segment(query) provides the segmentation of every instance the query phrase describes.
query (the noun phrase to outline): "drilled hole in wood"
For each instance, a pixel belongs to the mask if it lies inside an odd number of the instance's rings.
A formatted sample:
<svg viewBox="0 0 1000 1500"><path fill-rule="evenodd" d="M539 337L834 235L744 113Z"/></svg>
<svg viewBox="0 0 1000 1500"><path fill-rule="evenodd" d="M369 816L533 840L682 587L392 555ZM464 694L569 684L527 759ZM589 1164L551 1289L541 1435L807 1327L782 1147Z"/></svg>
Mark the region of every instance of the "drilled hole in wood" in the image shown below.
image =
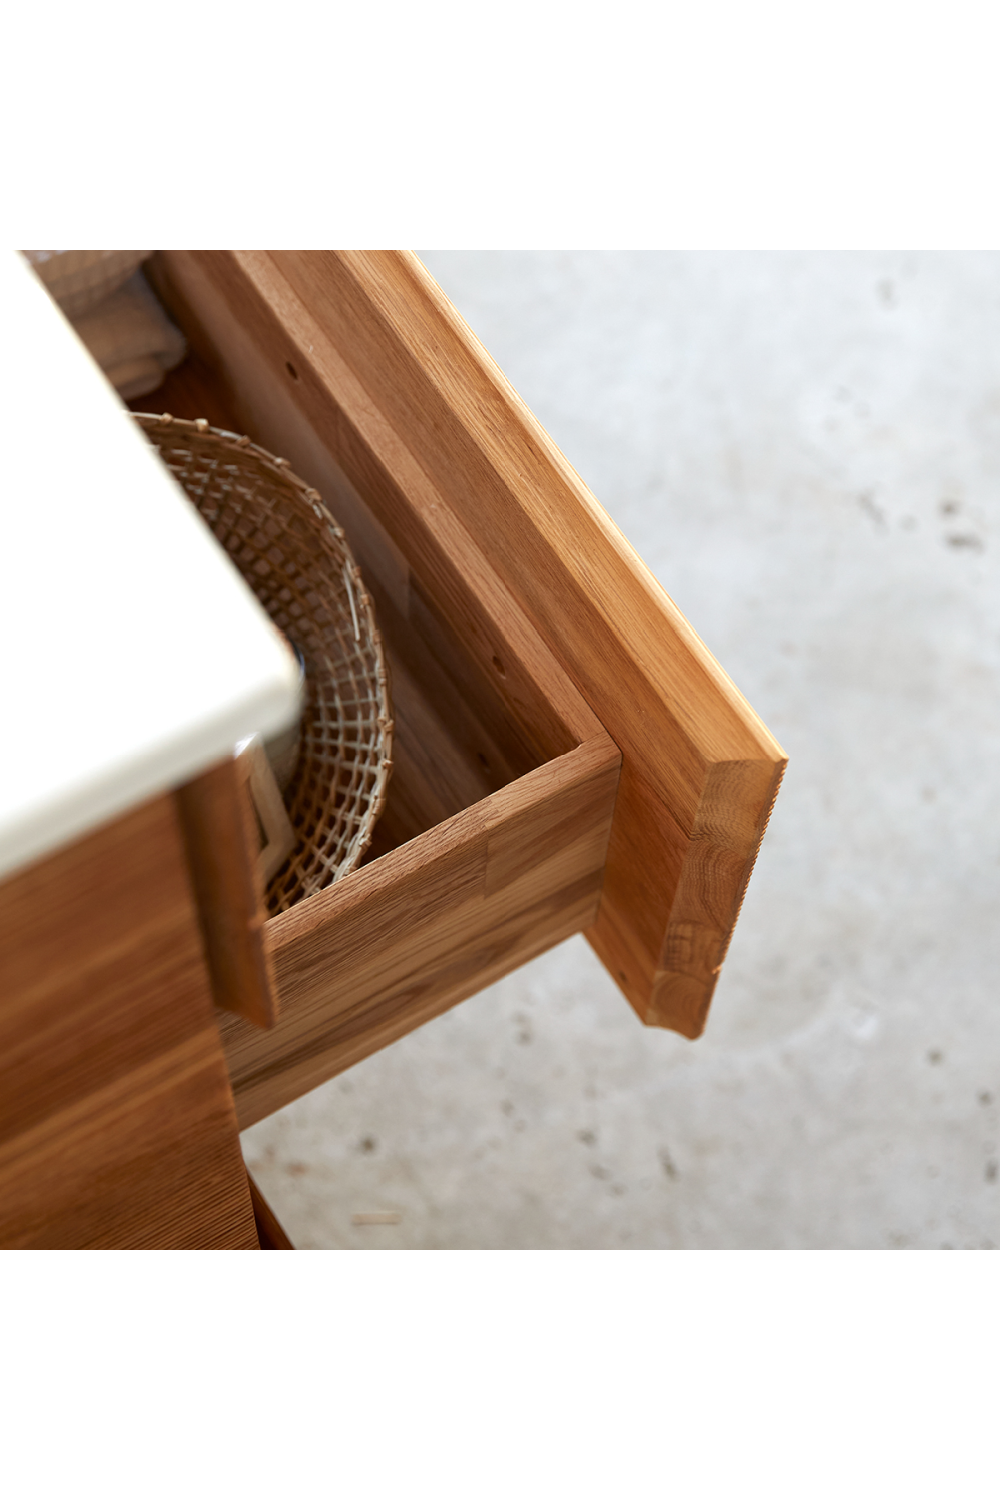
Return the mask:
<svg viewBox="0 0 1000 1500"><path fill-rule="evenodd" d="M506 673L504 665L498 656L494 655L492 659L492 664L501 676L505 677Z"/></svg>
<svg viewBox="0 0 1000 1500"><path fill-rule="evenodd" d="M296 369L290 361L286 361L285 367L288 373L293 380L298 381L299 377Z"/></svg>

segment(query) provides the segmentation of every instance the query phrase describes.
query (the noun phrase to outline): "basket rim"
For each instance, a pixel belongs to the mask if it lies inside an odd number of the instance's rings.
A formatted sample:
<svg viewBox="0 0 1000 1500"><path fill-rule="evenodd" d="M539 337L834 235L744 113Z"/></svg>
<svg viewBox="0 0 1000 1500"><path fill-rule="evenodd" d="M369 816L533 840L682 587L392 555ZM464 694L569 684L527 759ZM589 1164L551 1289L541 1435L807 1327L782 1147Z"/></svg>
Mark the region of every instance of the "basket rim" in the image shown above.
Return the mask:
<svg viewBox="0 0 1000 1500"><path fill-rule="evenodd" d="M375 655L379 712L376 721L381 743L375 782L361 821L333 878L317 890L304 894L282 910L292 910L313 895L321 894L357 869L372 840L375 825L384 811L393 764L392 754L395 725L392 704L389 666L370 595L364 585L362 574L344 531L315 488L307 484L291 467L290 461L260 446L246 435L213 426L206 418L180 418L168 413L128 412L129 417L145 432L177 430L215 439L242 456L250 455L284 484L290 484L308 503L319 521L327 524L348 562L343 576L352 610L357 606L362 617ZM357 620L354 637L360 644L361 636ZM196 512L198 507L185 495Z"/></svg>

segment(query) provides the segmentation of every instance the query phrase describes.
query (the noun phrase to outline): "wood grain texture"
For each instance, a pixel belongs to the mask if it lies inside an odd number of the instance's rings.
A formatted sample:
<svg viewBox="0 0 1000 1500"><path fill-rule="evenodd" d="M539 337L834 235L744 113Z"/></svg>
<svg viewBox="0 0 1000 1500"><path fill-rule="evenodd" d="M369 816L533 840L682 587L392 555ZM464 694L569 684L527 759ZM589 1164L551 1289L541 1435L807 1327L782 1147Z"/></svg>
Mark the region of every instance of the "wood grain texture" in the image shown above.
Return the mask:
<svg viewBox="0 0 1000 1500"><path fill-rule="evenodd" d="M571 748L599 728L598 721L478 545L339 354L338 349L263 257L265 292L246 274L243 259L223 252L171 252L157 257L156 285L199 352L202 372L211 360L233 422L269 450L288 459L294 471L317 488L345 530L375 601L388 638L420 677L441 668L425 692L432 704L451 716L465 705L500 746L516 775ZM291 337L313 345L310 365L300 362L293 380L287 373ZM156 397L165 403L177 387L168 385Z"/></svg>
<svg viewBox="0 0 1000 1500"><path fill-rule="evenodd" d="M247 1177L259 1243L261 1250L293 1250L294 1246L258 1186L251 1173L247 1171Z"/></svg>
<svg viewBox="0 0 1000 1500"><path fill-rule="evenodd" d="M597 910L620 764L619 752L607 736L601 735L541 767L267 923L265 932L281 997L282 1015L273 1032L260 1032L234 1017L223 1017L222 1030L242 1130L587 925Z"/></svg>
<svg viewBox="0 0 1000 1500"><path fill-rule="evenodd" d="M640 815L615 827L602 904L591 940L644 1019L698 1035L785 760L780 750L417 263L402 256L281 256L276 258L282 274L319 323L333 328L339 351L515 592L622 750L624 761L647 788ZM667 879L636 886L635 867L648 871L651 857Z"/></svg>
<svg viewBox="0 0 1000 1500"><path fill-rule="evenodd" d="M560 843L549 849L548 792L560 807L565 775L578 776L578 761L537 778L512 797L536 830L521 829L510 856L497 832L487 884L494 901L467 900L459 875L471 828L496 814L484 801L584 743L616 774L620 757L586 704L461 528L441 532L432 506L427 524L402 532L424 572L418 573L280 385L276 390L268 361L249 337L255 320L241 304L238 315L205 286L200 267L183 261L173 269L172 305L190 331L193 301L212 334L201 345L221 358L225 372L211 398L216 422L267 443L319 488L348 534L376 603L391 665L395 730L393 779L366 865L378 864L378 877L356 889L357 874L298 907L292 928L282 917L265 929L269 950L281 933L308 931L313 992L304 996L301 969L289 960L276 976L283 1008L297 1013L264 1048L255 1048L238 1026L226 1025L231 1060L240 1071L242 1119L256 1118L428 1019L592 919L600 861L595 862L592 809L577 829L552 825ZM445 912L435 908L433 928L415 948L408 946L409 928L421 931L421 859L445 862L433 878L461 904L464 948L457 954ZM208 365L201 360L189 385L183 366L157 395L175 415L194 416L206 400ZM408 486L419 486L419 476L389 451L381 472L382 494L402 512ZM612 781L600 778L583 792L585 805L597 796L597 841L604 850L614 793ZM405 993L379 994L371 985L400 954L407 960ZM359 962L349 969L340 955L341 925L346 910L352 910ZM500 900L498 882L515 873L524 876L528 861L547 867ZM342 395L363 422L363 395L349 381ZM359 999L349 1016L343 1016L339 988L348 984ZM476 807L476 816L452 829L449 821ZM402 860L394 854L415 839L419 844ZM491 926L500 917L506 925L499 942ZM258 1070L260 1089L246 1076L251 1066ZM300 1040L308 1024L313 1040Z"/></svg>
<svg viewBox="0 0 1000 1500"><path fill-rule="evenodd" d="M271 965L263 943L264 891L257 858L255 830L245 788L246 769L231 756L179 789L175 794L215 1004L261 1027L272 1027L277 1017L277 998Z"/></svg>
<svg viewBox="0 0 1000 1500"><path fill-rule="evenodd" d="M782 750L528 410L415 256L396 252L171 252L162 268L163 284L200 320L210 357L231 383L236 401L288 448L306 434L345 475L439 603L449 597L449 558L482 557L520 617L522 610L622 751L627 791L615 820L601 905L588 937L644 1021L699 1035L786 761ZM477 662L485 669L496 647L472 634ZM523 727L531 738L531 709Z"/></svg>
<svg viewBox="0 0 1000 1500"><path fill-rule="evenodd" d="M174 799L160 796L6 880L0 888L0 1246L11 1248L258 1248L229 1082L218 1035Z"/></svg>
<svg viewBox="0 0 1000 1500"><path fill-rule="evenodd" d="M645 798L644 817L616 830L593 942L645 1019L698 1035L786 760L779 746L535 420L415 257L398 254L283 254L271 260L317 322L331 329L343 357L515 594L653 796ZM663 868L680 865L673 882L637 894L631 870L639 850L652 844L663 849ZM624 952L620 933L627 922L634 940Z"/></svg>
<svg viewBox="0 0 1000 1500"><path fill-rule="evenodd" d="M204 402L210 357L222 371L213 401L217 419L276 450L320 490L348 534L376 603L391 662L396 730L390 797L366 864L378 873L360 883L358 873L267 925L264 938L273 957L284 1017L276 1035L260 1048L236 1022L224 1027L243 1122L256 1119L453 1004L593 919L620 757L586 704L471 540L388 433L347 370L336 371L338 406L324 386L321 405L305 419L284 366L272 369L275 335L272 312L213 288L201 257L175 256L159 286L204 353L191 389L181 369L158 395L174 414L195 415L194 402ZM474 835L497 816L506 807L518 836L508 850L502 817L492 839L490 865L469 876L465 861L486 858ZM565 827L565 787L596 754L607 775L586 777ZM336 426L355 433L355 422L367 431L366 445L330 452ZM380 498L374 510L362 499L358 484ZM413 491L427 502L413 512L407 497ZM559 761L583 744L584 760ZM507 788L508 801L489 803Z"/></svg>

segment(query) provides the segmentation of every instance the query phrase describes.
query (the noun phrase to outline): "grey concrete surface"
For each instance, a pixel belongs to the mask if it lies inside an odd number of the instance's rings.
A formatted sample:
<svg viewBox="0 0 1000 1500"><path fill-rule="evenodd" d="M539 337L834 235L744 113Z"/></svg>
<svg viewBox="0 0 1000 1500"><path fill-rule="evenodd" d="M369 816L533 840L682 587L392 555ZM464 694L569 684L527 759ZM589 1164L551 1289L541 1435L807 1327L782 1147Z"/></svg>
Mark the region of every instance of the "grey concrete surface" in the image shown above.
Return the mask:
<svg viewBox="0 0 1000 1500"><path fill-rule="evenodd" d="M702 1040L643 1029L579 937L244 1134L245 1157L297 1245L304 1247L996 1248L1000 1241L1000 1002L1000 256L976 254L425 253L425 261L525 399L789 752L792 759ZM353 1214L396 1214L398 1222L356 1226Z"/></svg>

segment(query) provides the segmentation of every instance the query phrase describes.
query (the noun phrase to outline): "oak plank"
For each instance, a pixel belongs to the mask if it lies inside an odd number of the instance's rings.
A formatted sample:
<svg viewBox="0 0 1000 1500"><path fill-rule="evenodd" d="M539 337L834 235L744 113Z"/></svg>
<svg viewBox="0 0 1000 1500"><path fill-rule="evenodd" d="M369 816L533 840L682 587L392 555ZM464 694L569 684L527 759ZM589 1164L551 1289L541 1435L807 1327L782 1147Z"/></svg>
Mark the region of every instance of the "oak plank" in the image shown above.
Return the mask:
<svg viewBox="0 0 1000 1500"><path fill-rule="evenodd" d="M273 1031L261 1033L235 1017L223 1017L222 1032L242 1130L587 925L598 906L620 763L618 749L602 733L274 919L265 928L282 1002L282 1016Z"/></svg>
<svg viewBox="0 0 1000 1500"><path fill-rule="evenodd" d="M165 794L7 878L0 888L0 1245L9 1248L258 1248L229 1083L213 1012L212 999L174 799Z"/></svg>
<svg viewBox="0 0 1000 1500"><path fill-rule="evenodd" d="M286 1232L261 1192L258 1185L248 1169L247 1176L260 1247L263 1250L293 1250L294 1248Z"/></svg>

